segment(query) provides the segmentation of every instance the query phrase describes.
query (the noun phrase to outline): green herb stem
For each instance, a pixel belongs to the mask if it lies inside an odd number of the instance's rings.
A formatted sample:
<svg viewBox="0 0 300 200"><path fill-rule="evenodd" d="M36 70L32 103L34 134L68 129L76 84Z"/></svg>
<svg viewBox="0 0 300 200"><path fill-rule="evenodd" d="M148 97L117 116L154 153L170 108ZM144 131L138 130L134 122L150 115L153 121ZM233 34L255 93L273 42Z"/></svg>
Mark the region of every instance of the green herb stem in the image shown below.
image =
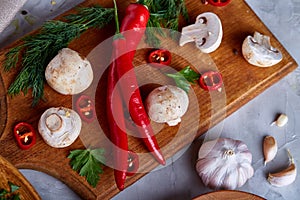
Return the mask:
<svg viewBox="0 0 300 200"><path fill-rule="evenodd" d="M76 38L80 37L81 34L90 28L101 28L107 24L111 19L112 21L114 9L112 8L103 8L98 5L92 7L78 8L78 14L71 14L65 17L67 22L59 21L47 21L42 27L39 33L29 36L23 38L23 44L13 48L6 54L6 59L4 63L4 70L8 71L12 68L16 67L20 61L22 68L15 80L8 88L8 94L12 96L16 95L20 93L27 94L28 90L32 89L33 100L32 105L36 105L44 96L45 70L48 64L57 54L61 49L67 47L70 42Z"/></svg>

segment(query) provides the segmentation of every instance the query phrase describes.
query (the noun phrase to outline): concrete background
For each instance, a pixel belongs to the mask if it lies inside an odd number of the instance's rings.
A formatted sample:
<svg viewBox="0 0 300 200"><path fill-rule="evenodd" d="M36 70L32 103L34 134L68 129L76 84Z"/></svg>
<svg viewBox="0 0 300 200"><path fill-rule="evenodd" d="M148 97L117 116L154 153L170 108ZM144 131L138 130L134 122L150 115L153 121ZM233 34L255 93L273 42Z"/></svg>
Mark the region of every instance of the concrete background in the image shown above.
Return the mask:
<svg viewBox="0 0 300 200"><path fill-rule="evenodd" d="M253 166L255 169L255 175L242 187L239 190L250 192L261 196L267 199L297 199L300 195L300 188L298 187L300 183L300 177L291 185L281 188L276 188L269 185L265 179L267 172L285 168L288 164L286 150L288 147L293 155L297 165L300 160L299 146L300 124L300 69L298 69L267 90L209 131L222 131L222 137L231 137L235 139L240 139L246 142L253 155ZM115 200L133 199L137 200L158 199L156 200L175 199L189 199L212 190L204 187L194 168L199 148L202 143L201 137L189 147L183 150L168 161L171 164L164 168L156 170L148 174L134 184L123 191L113 198ZM300 64L300 0L287 0L283 1L277 0L246 0L255 12L295 59ZM39 26L44 19L50 19L82 1L56 1L55 5L51 4L50 0L46 1L38 0L28 0L22 9L27 11L27 20L21 12L17 12L17 14L10 24L0 35L0 46L10 43L16 38ZM41 172L23 169L21 171L32 184L44 200L59 199L63 200L72 199L81 199L64 184L58 180ZM262 137L269 134L277 138L279 149L276 158L270 165L263 167L262 142ZM280 128L269 125L278 113L286 113L290 119L286 127ZM48 11L40 13L41 9ZM2 0L1 5L6 1Z"/></svg>

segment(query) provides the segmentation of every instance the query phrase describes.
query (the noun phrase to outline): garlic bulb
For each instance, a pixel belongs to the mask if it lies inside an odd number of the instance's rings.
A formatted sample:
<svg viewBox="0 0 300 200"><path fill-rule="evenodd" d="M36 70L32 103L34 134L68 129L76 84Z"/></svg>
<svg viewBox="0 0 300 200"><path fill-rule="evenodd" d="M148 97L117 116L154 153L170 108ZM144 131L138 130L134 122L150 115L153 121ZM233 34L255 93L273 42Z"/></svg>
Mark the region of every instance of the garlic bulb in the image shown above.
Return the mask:
<svg viewBox="0 0 300 200"><path fill-rule="evenodd" d="M277 149L278 149L276 140L275 139L273 136L266 136L264 139L263 145L264 161L264 165L265 165L269 162L274 159L277 153Z"/></svg>
<svg viewBox="0 0 300 200"><path fill-rule="evenodd" d="M80 133L81 127L81 120L78 114L74 111L67 108L59 107L57 108L50 108L45 111L40 118L39 122L38 127L39 132L46 143L52 147L59 148L66 147L70 145L76 140Z"/></svg>
<svg viewBox="0 0 300 200"><path fill-rule="evenodd" d="M270 184L275 186L280 187L286 186L294 182L296 178L297 172L296 166L292 157L289 151L288 150L289 158L290 162L288 167L285 169L279 172L275 173L269 173L268 178L268 180Z"/></svg>
<svg viewBox="0 0 300 200"><path fill-rule="evenodd" d="M204 184L206 186L210 187L214 189L230 189L232 190L245 184L247 180L253 176L254 170L251 164L252 160L252 156L251 152L247 148L246 144L241 141L228 138L220 138L215 140L206 142L201 146L199 151L198 160L196 164L196 169Z"/></svg>

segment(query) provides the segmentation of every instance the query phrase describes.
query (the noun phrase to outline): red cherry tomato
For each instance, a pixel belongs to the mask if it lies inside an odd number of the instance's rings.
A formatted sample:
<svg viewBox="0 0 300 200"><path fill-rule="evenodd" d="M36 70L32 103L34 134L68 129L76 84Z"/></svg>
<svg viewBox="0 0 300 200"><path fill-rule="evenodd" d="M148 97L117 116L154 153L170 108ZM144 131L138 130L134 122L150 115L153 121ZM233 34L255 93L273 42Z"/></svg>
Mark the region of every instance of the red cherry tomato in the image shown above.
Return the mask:
<svg viewBox="0 0 300 200"><path fill-rule="evenodd" d="M76 109L82 120L88 123L91 123L95 118L95 107L93 102L90 97L85 95L82 95L77 99L76 104Z"/></svg>
<svg viewBox="0 0 300 200"><path fill-rule="evenodd" d="M137 171L139 167L139 158L137 154L131 151L128 151L129 155L128 153L128 166L127 173L126 171L127 176L131 176L135 174Z"/></svg>
<svg viewBox="0 0 300 200"><path fill-rule="evenodd" d="M199 79L199 84L201 87L202 88L206 90L211 91L219 89L223 84L222 75L218 72L213 71L209 71L202 74Z"/></svg>
<svg viewBox="0 0 300 200"><path fill-rule="evenodd" d="M230 0L208 0L208 3L214 6L225 6L230 3Z"/></svg>
<svg viewBox="0 0 300 200"><path fill-rule="evenodd" d="M148 61L152 66L160 68L161 67L170 65L171 61L171 54L168 50L158 49L151 52L148 57Z"/></svg>
<svg viewBox="0 0 300 200"><path fill-rule="evenodd" d="M19 122L14 128L13 133L14 131L14 136L18 145L22 150L26 150L32 147L36 142L36 134L34 128L29 124L25 122Z"/></svg>

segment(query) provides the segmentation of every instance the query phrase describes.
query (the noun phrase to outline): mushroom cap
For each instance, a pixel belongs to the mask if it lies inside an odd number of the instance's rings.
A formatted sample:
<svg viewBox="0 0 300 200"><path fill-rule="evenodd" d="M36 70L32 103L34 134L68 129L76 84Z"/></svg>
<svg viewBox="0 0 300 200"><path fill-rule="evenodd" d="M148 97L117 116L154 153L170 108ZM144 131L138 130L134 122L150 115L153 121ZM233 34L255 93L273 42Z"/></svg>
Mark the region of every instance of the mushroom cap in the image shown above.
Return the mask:
<svg viewBox="0 0 300 200"><path fill-rule="evenodd" d="M38 128L39 132L46 143L52 147L59 148L66 147L70 145L76 140L80 133L82 123L80 118L78 114L74 111L68 108L60 107L54 108L54 107L46 110L41 116L38 124Z"/></svg>
<svg viewBox="0 0 300 200"><path fill-rule="evenodd" d="M82 59L79 54L75 51L68 48L63 48L50 62L46 68L45 72L45 76L46 80L50 87L51 87L58 92L65 95L72 95L77 94L83 91L89 87L92 82L93 78L93 73L92 68L90 62L86 58Z"/></svg>
<svg viewBox="0 0 300 200"><path fill-rule="evenodd" d="M242 47L242 52L245 59L251 64L260 67L269 67L274 65L278 63L282 60L282 56L281 52L277 49L271 46L270 40L270 36L263 35L257 32L255 32L253 37L251 36L247 36L244 41Z"/></svg>
<svg viewBox="0 0 300 200"><path fill-rule="evenodd" d="M160 123L166 123L170 126L174 126L181 122L181 117L184 115L188 108L189 101L188 96L185 91L180 88L176 86L170 85L166 85L154 89L148 96L146 100L146 107L149 116L151 120Z"/></svg>

